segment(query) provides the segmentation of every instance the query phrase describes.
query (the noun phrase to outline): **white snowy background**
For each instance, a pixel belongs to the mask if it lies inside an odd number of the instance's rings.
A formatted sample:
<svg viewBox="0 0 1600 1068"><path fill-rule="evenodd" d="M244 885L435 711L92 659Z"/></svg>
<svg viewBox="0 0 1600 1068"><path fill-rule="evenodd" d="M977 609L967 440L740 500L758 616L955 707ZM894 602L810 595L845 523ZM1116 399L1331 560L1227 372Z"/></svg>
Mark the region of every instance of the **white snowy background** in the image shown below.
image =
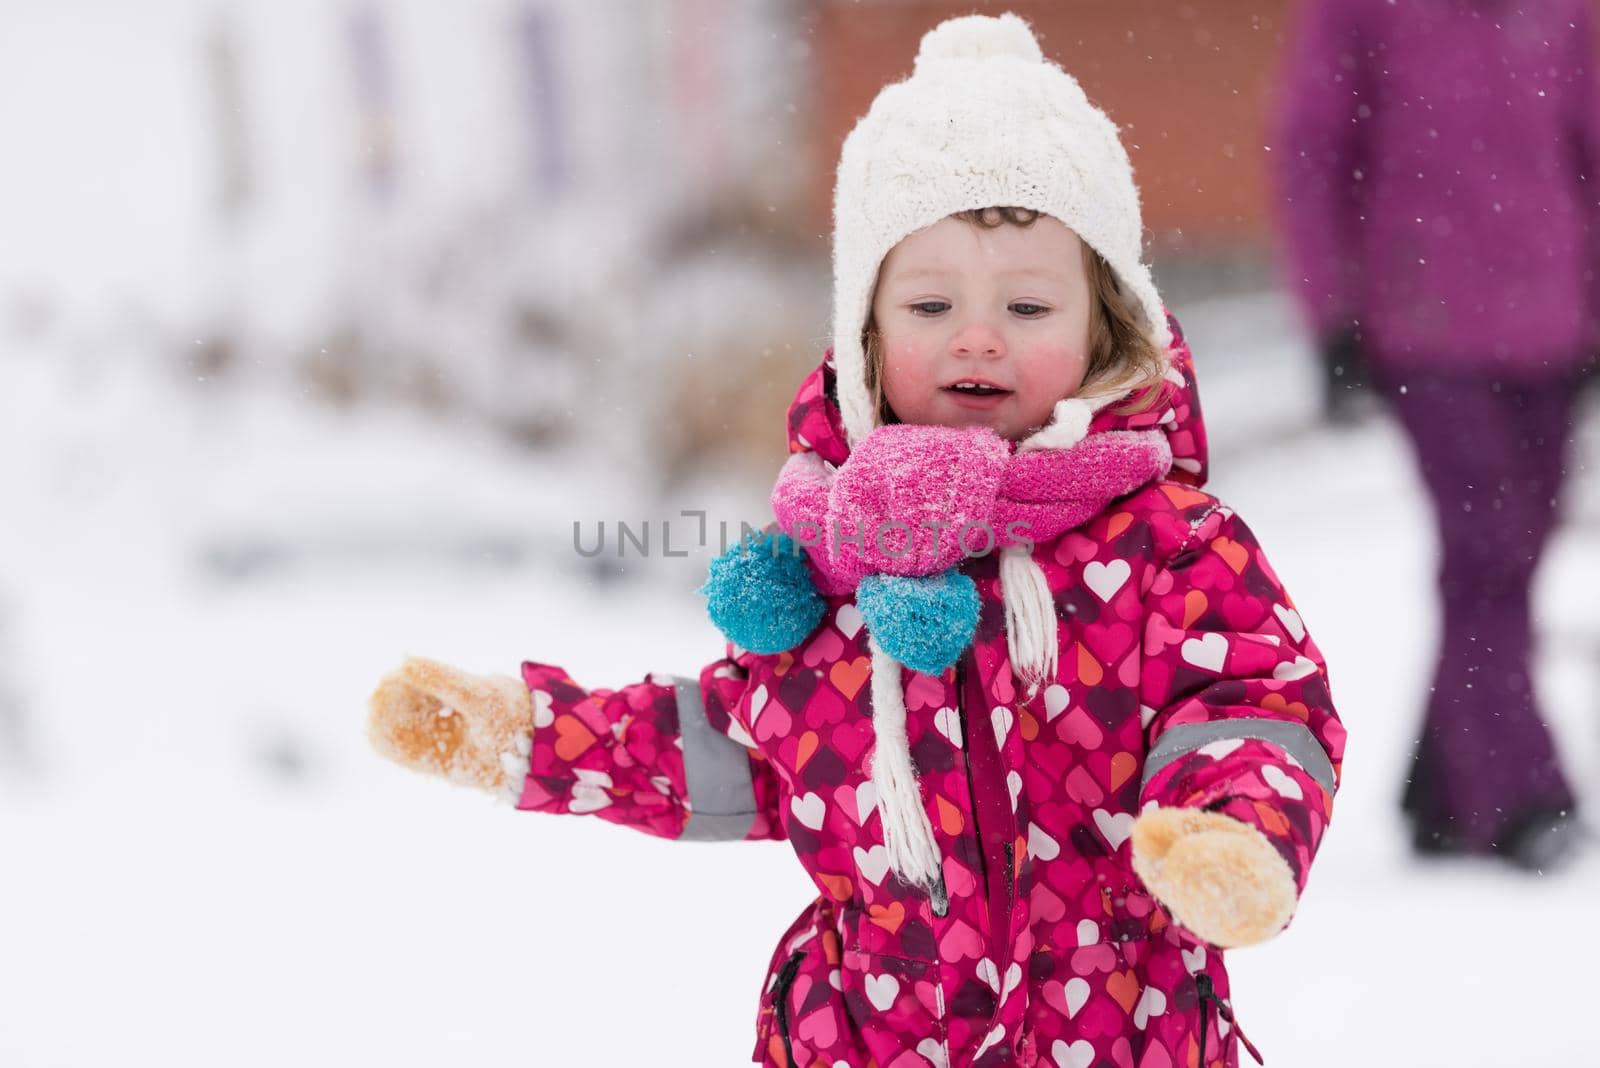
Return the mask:
<svg viewBox="0 0 1600 1068"><path fill-rule="evenodd" d="M665 489L647 464L620 463L583 435L531 450L468 400L433 410L381 392L334 406L273 365L273 353L317 333L329 290L359 302L361 263L336 263L339 183L300 157L309 143L339 144L346 119L328 105L330 4L128 5L75 1L8 10L0 46L0 692L0 1065L694 1065L747 1063L762 972L777 936L813 893L784 844L674 845L588 819L533 817L385 764L363 739L365 696L406 651L509 674L525 656L561 664L586 685L621 685L654 670L691 672L721 647L693 591L704 557L584 562L571 549L571 521L666 519L693 507L730 522L764 519L759 484L714 476ZM1281 295L1267 292L1176 305L1196 352L1214 447L1214 489L1252 523L1324 651L1351 741L1337 814L1294 927L1271 945L1231 955L1240 1023L1275 1066L1593 1064L1584 1026L1599 946L1600 850L1558 876L1527 876L1477 862L1419 863L1408 856L1395 801L1429 677L1435 630L1431 523L1402 439L1381 415L1347 431L1316 429L1313 364ZM1538 582L1539 687L1589 810L1600 805L1600 412L1586 408L1563 527ZM239 17L271 87L260 156L283 173L244 238L221 236L210 214L201 32L218 9ZM247 370L214 377L182 352L243 319ZM479 112L470 59L409 75L459 87L434 129L449 132ZM410 39L460 44L471 21L389 3ZM458 173L511 168L466 132L476 154ZM496 18L511 6L474 2L458 10ZM419 155L455 159L446 143Z"/></svg>

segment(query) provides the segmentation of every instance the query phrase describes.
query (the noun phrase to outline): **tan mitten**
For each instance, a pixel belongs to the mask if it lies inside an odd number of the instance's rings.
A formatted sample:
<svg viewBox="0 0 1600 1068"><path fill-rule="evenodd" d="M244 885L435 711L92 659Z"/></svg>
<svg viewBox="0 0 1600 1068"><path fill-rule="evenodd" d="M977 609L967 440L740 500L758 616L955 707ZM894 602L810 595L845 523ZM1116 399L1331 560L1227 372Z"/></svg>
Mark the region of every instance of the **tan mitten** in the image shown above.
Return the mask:
<svg viewBox="0 0 1600 1068"><path fill-rule="evenodd" d="M530 752L533 712L531 697L521 680L505 676L477 676L432 660L411 656L395 671L383 678L369 700L368 735L377 752L408 768L440 775L454 782L505 795L520 788Z"/></svg>
<svg viewBox="0 0 1600 1068"><path fill-rule="evenodd" d="M1288 922L1297 904L1297 885L1288 863L1258 829L1224 814L1197 809L1156 807L1139 814L1132 828L1132 864L1151 893L1166 907L1174 921L1204 941L1225 949L1263 942L1277 934Z"/></svg>

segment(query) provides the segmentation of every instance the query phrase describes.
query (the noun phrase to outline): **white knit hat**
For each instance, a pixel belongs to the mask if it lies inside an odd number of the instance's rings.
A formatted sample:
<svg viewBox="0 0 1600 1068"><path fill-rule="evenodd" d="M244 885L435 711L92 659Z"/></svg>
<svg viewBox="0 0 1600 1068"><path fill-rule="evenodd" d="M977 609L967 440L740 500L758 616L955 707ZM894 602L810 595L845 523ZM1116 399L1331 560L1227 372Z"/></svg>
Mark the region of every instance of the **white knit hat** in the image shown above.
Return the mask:
<svg viewBox="0 0 1600 1068"><path fill-rule="evenodd" d="M876 415L867 386L861 340L879 267L890 250L907 236L959 211L1008 205L1040 211L1061 221L1108 262L1160 352L1171 340L1159 296L1141 256L1142 222L1130 161L1109 118L1090 103L1075 79L1045 59L1027 23L1013 13L996 17L973 15L946 20L923 36L912 77L884 88L843 143L835 186L833 252L834 291L832 339L842 420L852 446L876 426Z"/></svg>
<svg viewBox="0 0 1600 1068"><path fill-rule="evenodd" d="M912 77L885 87L843 143L834 196L834 352L838 400L847 437L853 446L877 426L877 413L867 386L862 336L879 267L890 250L904 238L959 211L997 206L1027 208L1056 217L1106 260L1159 352L1168 350L1172 337L1148 268L1141 261L1142 220L1130 162L1109 117L1089 103L1077 81L1046 59L1026 22L1009 12L998 17L966 16L945 21L923 36ZM927 886L940 915L946 904L939 854L907 746L900 665L871 640L874 744L872 773L890 865L906 881ZM1009 656L1021 680L1033 689L1056 674L1057 620L1048 582L1025 550L1006 550L1000 561ZM1083 440L1095 412L1120 397L1083 394L1057 402L1050 423L1020 444L1019 449L1068 448Z"/></svg>

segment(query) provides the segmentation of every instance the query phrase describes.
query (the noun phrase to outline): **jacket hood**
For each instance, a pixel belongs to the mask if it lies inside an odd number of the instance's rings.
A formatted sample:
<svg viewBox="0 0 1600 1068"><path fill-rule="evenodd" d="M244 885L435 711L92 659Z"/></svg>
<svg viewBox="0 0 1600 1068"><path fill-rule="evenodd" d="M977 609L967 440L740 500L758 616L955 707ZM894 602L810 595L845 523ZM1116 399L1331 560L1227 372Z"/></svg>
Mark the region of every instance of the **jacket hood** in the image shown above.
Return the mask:
<svg viewBox="0 0 1600 1068"><path fill-rule="evenodd" d="M1117 413L1115 404L1098 412L1090 424L1088 433L1142 430L1158 427L1164 432L1172 452L1173 466L1167 477L1199 488L1206 482L1208 463L1206 436L1191 353L1177 321L1169 312L1166 319L1173 338L1168 351L1169 367L1157 401L1139 413ZM825 353L820 365L803 380L789 409L787 420L789 453L813 452L829 463L839 465L851 454L837 398L835 365L831 348Z"/></svg>

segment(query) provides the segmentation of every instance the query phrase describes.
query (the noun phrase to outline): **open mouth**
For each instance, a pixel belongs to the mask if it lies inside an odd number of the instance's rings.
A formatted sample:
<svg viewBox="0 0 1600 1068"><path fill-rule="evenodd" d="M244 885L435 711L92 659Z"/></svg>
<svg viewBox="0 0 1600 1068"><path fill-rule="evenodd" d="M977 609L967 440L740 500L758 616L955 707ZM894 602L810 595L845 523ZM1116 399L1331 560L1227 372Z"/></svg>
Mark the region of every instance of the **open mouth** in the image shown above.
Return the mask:
<svg viewBox="0 0 1600 1068"><path fill-rule="evenodd" d="M943 387L945 391L961 396L980 397L998 396L1010 393L1012 391L986 383L974 381L962 381Z"/></svg>

